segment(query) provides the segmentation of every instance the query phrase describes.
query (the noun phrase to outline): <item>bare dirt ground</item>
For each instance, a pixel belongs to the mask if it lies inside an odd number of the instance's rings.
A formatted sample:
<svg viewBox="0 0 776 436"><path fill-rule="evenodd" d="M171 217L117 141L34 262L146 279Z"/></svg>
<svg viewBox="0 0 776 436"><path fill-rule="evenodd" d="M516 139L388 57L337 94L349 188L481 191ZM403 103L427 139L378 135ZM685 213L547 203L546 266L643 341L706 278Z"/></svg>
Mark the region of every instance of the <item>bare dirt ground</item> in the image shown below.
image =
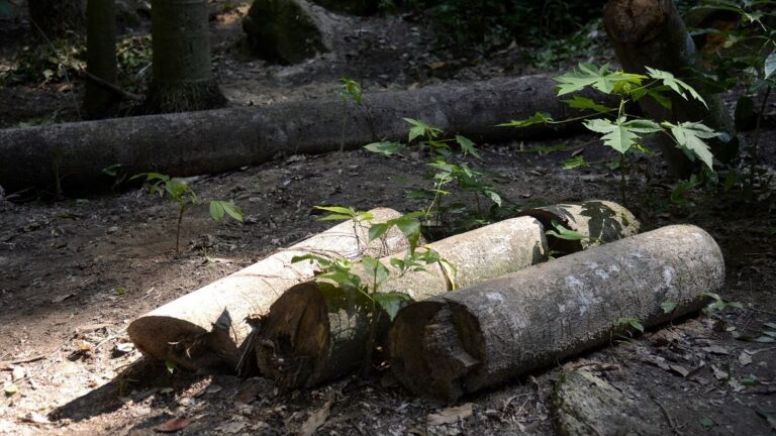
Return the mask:
<svg viewBox="0 0 776 436"><path fill-rule="evenodd" d="M750 199L739 191L693 191L684 205L670 201L671 187L658 160L643 161L652 177L635 176L630 180L628 205L649 229L673 223L694 223L708 230L722 246L728 267L723 298L743 305L709 315L701 314L636 338L621 338L607 347L522 378L500 388L462 399L458 409L411 396L386 373L364 378L354 376L317 389L279 393L268 379L169 372L162 363L146 360L128 342L126 327L134 317L236 270L326 227L312 211L317 204L346 204L363 210L381 205L409 211L418 205L404 196L404 187L426 185L424 164L413 157L387 159L358 151L314 156L283 156L266 164L229 173L191 179L191 186L203 198L233 199L246 211L245 223L212 223L205 209L193 209L184 221L183 254L174 255L176 208L141 190L60 201L40 200L25 192L13 202L0 200L0 385L0 434L151 434L163 424L184 434L283 434L300 432L307 422L320 421L319 434L555 434L553 389L564 370L586 366L619 389L640 392L642 402L658 405L673 434L771 435L776 429L776 203L768 191ZM492 172L492 181L512 208L596 198L619 200L618 178L601 164L585 170L563 171L557 163L577 151L592 161L610 158L593 137L581 136L535 143L483 144L483 166ZM237 11L215 17L212 28L225 35L216 49L222 86L234 104L265 103L287 98L311 98L335 94L339 77L346 73L363 81L366 88L423 84L438 78L407 73L409 66L381 73L379 64L344 61L339 52L299 66L278 67L244 59L238 50L230 51L240 34L234 27ZM36 116L66 107L70 98L45 89L3 90L3 106L48 98ZM502 70L497 56L495 61L458 68L448 76L463 79L518 72L522 69ZM363 24L378 42L385 29L412 36L416 24L400 22ZM769 166L775 165L776 127L771 119L761 139ZM444 63L422 48L428 31L418 28L416 57ZM5 112L4 126L27 119L17 113ZM407 47L399 45L384 64L395 64ZM547 146L566 144L562 151L547 152ZM7 95L29 96L5 101Z"/></svg>

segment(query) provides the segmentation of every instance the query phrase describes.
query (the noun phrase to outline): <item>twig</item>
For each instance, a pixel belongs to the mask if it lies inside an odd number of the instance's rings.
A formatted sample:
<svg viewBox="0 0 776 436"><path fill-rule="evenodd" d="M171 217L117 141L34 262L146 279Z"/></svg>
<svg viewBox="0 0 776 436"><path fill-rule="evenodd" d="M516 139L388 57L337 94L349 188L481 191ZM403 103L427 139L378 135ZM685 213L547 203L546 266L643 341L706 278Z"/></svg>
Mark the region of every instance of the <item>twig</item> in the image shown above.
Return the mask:
<svg viewBox="0 0 776 436"><path fill-rule="evenodd" d="M14 360L10 361L6 361L0 362L0 369L5 369L11 366L25 363L29 363L45 359L49 356L46 354L41 354L43 355L38 355L31 357Z"/></svg>
<svg viewBox="0 0 776 436"><path fill-rule="evenodd" d="M673 419L667 410L657 399L652 399L658 406L664 415L671 429L676 435L683 436L683 433L679 429L677 423Z"/></svg>
<svg viewBox="0 0 776 436"><path fill-rule="evenodd" d="M120 88L116 85L101 78L87 71L82 70L78 73L84 78L115 93L121 97L128 100L141 101L145 98L141 95L135 94L127 91Z"/></svg>
<svg viewBox="0 0 776 436"><path fill-rule="evenodd" d="M30 21L45 40L52 50L57 52L58 50L49 37L45 33L39 25L30 17ZM71 93L74 106L74 108L79 119L82 118L80 110L80 106L75 95L75 91ZM66 82L72 87L74 86L65 67L63 71Z"/></svg>

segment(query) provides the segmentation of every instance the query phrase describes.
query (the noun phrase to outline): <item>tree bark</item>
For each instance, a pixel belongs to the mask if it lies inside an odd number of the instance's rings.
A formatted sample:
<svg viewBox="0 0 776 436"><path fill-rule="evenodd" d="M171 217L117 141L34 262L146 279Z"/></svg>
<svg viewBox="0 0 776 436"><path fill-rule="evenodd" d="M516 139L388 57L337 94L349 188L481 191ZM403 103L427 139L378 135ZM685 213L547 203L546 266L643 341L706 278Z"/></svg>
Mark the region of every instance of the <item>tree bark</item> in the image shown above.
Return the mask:
<svg viewBox="0 0 776 436"><path fill-rule="evenodd" d="M82 34L85 21L85 9L83 0L28 0L28 7L31 24L35 34L42 34L52 39L69 37L71 33Z"/></svg>
<svg viewBox="0 0 776 436"><path fill-rule="evenodd" d="M410 305L400 311L390 331L388 344L393 372L404 386L415 393L452 401L464 394L503 383L519 375L607 343L625 330L628 319L638 320L643 326L650 327L700 309L706 300L705 293L719 290L724 283L724 262L720 249L711 236L698 227L686 225L670 226L560 258L463 290ZM673 302L677 306L667 314L661 306L665 302Z"/></svg>
<svg viewBox="0 0 776 436"><path fill-rule="evenodd" d="M725 109L719 96L711 93L705 89L692 70L698 66L694 44L672 0L610 0L604 8L604 24L623 69L628 72L644 74L647 66L671 72L696 88L709 105L708 109L696 100L686 100L676 94L671 97L672 109L666 109L650 97L639 99L639 105L645 113L657 121L667 120L672 122L685 121L701 121L710 127L726 134L726 138L711 140L710 144L715 157L725 163L735 156L738 146L732 121ZM696 168L684 154L670 139L660 135L656 140L673 173L681 177L689 176Z"/></svg>
<svg viewBox="0 0 776 436"><path fill-rule="evenodd" d="M273 304L256 348L256 355L261 375L275 379L277 385L283 389L314 386L347 374L365 363L375 343L380 341L388 327L389 315L383 312L376 316L371 312L372 302L360 293L324 283L309 282L292 288ZM391 272L390 277L378 288L381 293L396 292L404 293L414 300L421 300L450 291L456 286L466 287L546 260L547 250L543 227L532 217L521 217L500 222L429 244L427 248L435 251L456 268L455 277L451 277L439 264L429 265L419 271L411 271L402 275L399 270L391 265L391 259L404 259L404 253L380 260ZM372 273L362 268L353 270L364 283L372 283Z"/></svg>
<svg viewBox="0 0 776 436"><path fill-rule="evenodd" d="M289 248L281 250L246 268L177 299L134 320L128 327L128 334L139 350L154 358L173 361L183 367L196 370L226 369L233 372L239 360L240 347L252 331L260 328L261 318L266 315L271 304L288 288L313 277L315 269L311 261L292 263L292 258L313 252L321 255L354 259L363 254L382 256L400 251L408 246L405 237L398 231L391 232L385 240L366 244L368 227L364 224L346 221ZM374 209L374 222L383 222L401 215L392 209Z"/></svg>
<svg viewBox="0 0 776 436"><path fill-rule="evenodd" d="M116 35L117 31L115 0L89 0L87 6L87 73L109 84L115 84L117 79ZM87 80L83 106L84 111L90 118L106 117L114 111L117 100L117 93L93 80Z"/></svg>
<svg viewBox="0 0 776 436"><path fill-rule="evenodd" d="M557 120L575 114L554 95L554 80L543 75L461 84L432 86L418 90L365 93L362 106L349 101L344 108L341 98L279 103L262 107L247 107L177 114L171 114L63 124L33 128L0 130L0 183L10 192L32 186L51 188L59 182L64 189L95 189L112 184L102 173L102 169L119 164L128 175L151 171L181 176L223 171L268 161L279 153L319 153L360 147L376 140L405 140L408 129L404 117L418 118L441 128L449 134L462 134L476 141L494 142L554 135L578 130L578 126L537 126L525 129L495 127L500 123L529 116L538 111L548 112ZM342 131L343 119L347 120L348 132Z"/></svg>
<svg viewBox="0 0 776 436"><path fill-rule="evenodd" d="M153 71L152 80L144 107L145 113L187 112L216 108L225 106L226 100L212 74L211 65L207 0L152 0L152 63Z"/></svg>

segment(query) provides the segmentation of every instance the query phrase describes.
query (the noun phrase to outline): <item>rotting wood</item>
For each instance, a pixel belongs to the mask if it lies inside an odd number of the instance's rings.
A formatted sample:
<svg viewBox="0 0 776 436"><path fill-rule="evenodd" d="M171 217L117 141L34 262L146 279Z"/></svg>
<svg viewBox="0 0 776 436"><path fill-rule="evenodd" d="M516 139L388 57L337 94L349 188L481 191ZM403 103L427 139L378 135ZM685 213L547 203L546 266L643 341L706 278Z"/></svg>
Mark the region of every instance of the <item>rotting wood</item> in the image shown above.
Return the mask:
<svg viewBox="0 0 776 436"><path fill-rule="evenodd" d="M273 304L256 348L257 362L262 375L275 379L277 385L285 389L314 386L346 374L362 366L369 355L370 337L382 339L389 326L387 313L381 313L372 331L372 302L362 294L324 283L308 282L292 288ZM399 292L408 294L413 300L420 300L451 291L451 283L466 287L546 260L547 250L544 229L535 218L521 217L500 222L429 244L427 248L433 250L455 267L455 278L449 277L447 272L438 264L428 265L423 270L407 272L403 275L390 264L391 258L403 258L399 254L380 260L392 274L379 288L379 292ZM354 270L361 278L363 283L372 283L371 273L362 268Z"/></svg>
<svg viewBox="0 0 776 436"><path fill-rule="evenodd" d="M493 142L553 135L576 130L577 126L536 126L525 129L514 129L495 126L511 119L526 118L539 111L548 113L558 120L575 114L554 95L555 82L547 76L528 76L471 83L431 86L416 90L364 93L362 106L336 98L278 103L259 107L244 107L186 113L166 114L0 130L0 184L10 193L31 186L50 188L60 183L65 192L72 189L94 190L112 183L101 170L117 165L128 175L151 171L177 176L186 176L224 171L269 161L278 154L318 153L357 148L376 140L404 140L409 129L404 117L421 119L451 134L465 135L476 141ZM342 130L343 120L347 120L347 131Z"/></svg>
<svg viewBox="0 0 776 436"><path fill-rule="evenodd" d="M699 80L694 80L692 70L698 66L695 45L673 1L669 0L609 0L604 9L604 25L623 69L628 72L644 74L647 66L670 72L685 80L696 88L708 103L708 108L694 99L685 99L677 95L671 95L671 108L667 109L650 97L639 99L639 107L654 120L683 121L702 121L711 128L726 133L726 137L709 141L715 157L723 161L734 158L738 145L732 120L726 111L720 97L703 88ZM664 134L655 138L673 172L680 177L689 176L693 168L684 153Z"/></svg>
<svg viewBox="0 0 776 436"><path fill-rule="evenodd" d="M547 238L550 251L556 255L564 255L579 251L597 245L610 242L638 234L641 225L632 212L618 203L602 200L589 200L579 203L562 204L523 210L520 214L534 217L540 221L547 230L553 229L553 222L577 233L583 238L579 240L564 239L550 235Z"/></svg>
<svg viewBox="0 0 776 436"><path fill-rule="evenodd" d="M313 252L320 255L353 259L362 255L381 256L402 251L408 246L406 238L399 231L392 231L385 238L368 243L368 224L346 221L286 249L281 250L248 267L166 304L134 320L128 327L128 334L139 350L152 357L175 362L183 367L196 370L235 369L239 355L239 349L252 330L261 326L249 324L248 318L257 319L267 314L271 304L288 288L313 277L315 269L311 261L292 263L292 258ZM374 216L373 222L383 222L401 215L392 209L381 208L370 211Z"/></svg>
<svg viewBox="0 0 776 436"><path fill-rule="evenodd" d="M497 385L528 371L554 363L588 349L605 344L622 329L626 319L636 319L647 328L700 309L705 301L704 293L718 291L724 283L724 263L721 251L713 238L700 228L688 225L675 225L627 238L524 269L520 271L467 289L411 304L400 311L389 333L388 344L393 372L404 386L418 394L451 400L486 387ZM445 336L447 343L440 347L439 337L430 326L440 324L453 324L443 328L457 333ZM669 301L677 305L673 311L665 313L661 305Z"/></svg>

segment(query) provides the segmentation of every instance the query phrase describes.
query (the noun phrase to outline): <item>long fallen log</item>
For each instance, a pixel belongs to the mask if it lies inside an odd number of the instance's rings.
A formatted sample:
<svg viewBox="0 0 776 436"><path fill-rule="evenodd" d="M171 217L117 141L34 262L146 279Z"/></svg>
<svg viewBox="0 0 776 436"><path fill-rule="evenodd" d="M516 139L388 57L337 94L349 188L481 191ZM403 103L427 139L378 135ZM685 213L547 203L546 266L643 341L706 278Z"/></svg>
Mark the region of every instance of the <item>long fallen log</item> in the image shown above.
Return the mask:
<svg viewBox="0 0 776 436"><path fill-rule="evenodd" d="M713 238L700 228L688 225L670 226L560 258L463 290L409 305L399 312L389 333L388 344L393 372L404 386L417 394L451 400L486 387L497 385L526 372L558 361L593 347L605 344L636 320L647 328L699 309L705 303L704 292L719 290L724 282L724 263L721 251Z"/></svg>
<svg viewBox="0 0 776 436"><path fill-rule="evenodd" d="M493 142L557 134L577 127L538 126L519 130L495 126L511 119L526 118L538 111L547 112L557 119L562 119L574 113L554 95L555 82L544 76L527 76L471 83L431 86L416 90L364 93L362 105L336 98L278 103L259 107L245 107L187 113L167 114L0 130L0 184L10 192L30 186L64 189L75 188L98 189L103 178L109 187L111 182L101 170L119 165L125 174L155 171L176 176L183 176L223 171L268 161L280 153L317 153L356 148L377 140L398 140L406 137L408 129L405 117L421 119L451 134L463 134L477 141Z"/></svg>
<svg viewBox="0 0 776 436"><path fill-rule="evenodd" d="M392 274L378 289L382 293L397 292L406 294L413 300L418 301L446 293L454 288L464 288L544 261L549 252L543 224L558 221L586 238L581 241L558 241L576 243L575 250L636 234L640 225L631 212L617 203L596 200L575 204L563 204L525 211L528 216L507 220L427 245L455 267L455 277L439 265L429 265L423 270L401 274L390 263L402 255L396 255L380 260ZM383 313L373 322L369 315L370 302L365 296L324 283L308 282L292 288L273 304L257 342L256 357L262 375L275 379L278 386L285 389L314 386L346 374L363 365L369 356L370 336L381 344L388 329L388 314ZM363 269L355 271L364 283L372 282L372 272Z"/></svg>
<svg viewBox="0 0 776 436"><path fill-rule="evenodd" d="M134 320L128 327L128 334L139 350L154 358L172 361L188 369L197 370L221 369L234 370L238 362L239 348L251 332L260 326L250 324L249 319L257 319L267 314L271 304L287 289L314 276L315 268L311 261L292 263L293 257L311 253L327 256L353 259L362 255L381 256L402 251L408 247L407 239L398 231L389 232L386 237L368 244L368 225L363 222L346 221L287 248L279 251L248 267L166 304ZM401 215L392 209L380 208L372 210L373 222L383 222Z"/></svg>

